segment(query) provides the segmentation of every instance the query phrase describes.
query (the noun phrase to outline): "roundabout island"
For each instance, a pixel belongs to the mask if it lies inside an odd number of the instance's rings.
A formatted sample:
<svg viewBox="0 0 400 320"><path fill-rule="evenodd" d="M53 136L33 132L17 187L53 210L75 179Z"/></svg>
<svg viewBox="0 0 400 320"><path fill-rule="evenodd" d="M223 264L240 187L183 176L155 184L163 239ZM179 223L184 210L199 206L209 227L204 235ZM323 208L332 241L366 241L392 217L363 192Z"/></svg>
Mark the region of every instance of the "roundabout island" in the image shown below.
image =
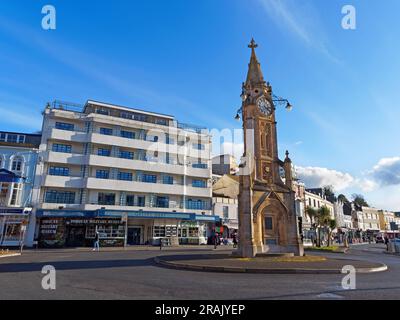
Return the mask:
<svg viewBox="0 0 400 320"><path fill-rule="evenodd" d="M369 273L386 271L388 268L384 263L373 262L343 258L329 257L329 255L316 255L294 256L285 254L281 255L275 255L275 254L259 256L254 258L241 258L225 252L223 253L210 253L182 254L158 256L153 259L159 265L170 268L185 270L211 272L242 273L281 274L338 274L345 273L342 269L346 266L350 266L354 267L357 273Z"/></svg>

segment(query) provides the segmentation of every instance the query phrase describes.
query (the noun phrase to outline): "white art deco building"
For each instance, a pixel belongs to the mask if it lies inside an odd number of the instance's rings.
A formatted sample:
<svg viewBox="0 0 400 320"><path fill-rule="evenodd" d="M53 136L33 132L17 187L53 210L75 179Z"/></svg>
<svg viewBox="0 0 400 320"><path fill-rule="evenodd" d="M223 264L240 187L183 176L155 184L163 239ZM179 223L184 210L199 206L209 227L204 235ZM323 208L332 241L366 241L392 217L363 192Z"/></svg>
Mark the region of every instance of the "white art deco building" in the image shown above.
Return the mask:
<svg viewBox="0 0 400 320"><path fill-rule="evenodd" d="M162 237L176 243L202 244L216 219L211 214L212 194L211 177L210 136L205 129L180 123L172 116L88 100L83 107L56 101L45 108L37 173L40 177L35 184L34 194L37 222L37 238L41 246L69 246L92 245L95 230L99 231L102 245L157 244Z"/></svg>

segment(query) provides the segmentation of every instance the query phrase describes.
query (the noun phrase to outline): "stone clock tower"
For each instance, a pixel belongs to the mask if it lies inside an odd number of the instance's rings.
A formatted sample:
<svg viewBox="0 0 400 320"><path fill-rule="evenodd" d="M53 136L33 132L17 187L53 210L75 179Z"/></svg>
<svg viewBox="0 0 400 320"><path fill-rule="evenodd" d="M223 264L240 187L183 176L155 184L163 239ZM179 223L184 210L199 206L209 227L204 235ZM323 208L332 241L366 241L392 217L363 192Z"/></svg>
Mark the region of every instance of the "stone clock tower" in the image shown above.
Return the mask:
<svg viewBox="0 0 400 320"><path fill-rule="evenodd" d="M287 151L285 160L281 161L278 157L277 133L275 115L275 109L271 86L265 82L255 51L257 46L253 39L250 44L251 54L247 77L242 89L242 113L244 136L244 154L240 166L239 217L239 243L238 254L243 257L253 257L260 254L277 253L293 253L297 255L303 255L303 247L300 239L295 208L295 196L292 185L292 164ZM285 172L285 183L281 178L281 172Z"/></svg>

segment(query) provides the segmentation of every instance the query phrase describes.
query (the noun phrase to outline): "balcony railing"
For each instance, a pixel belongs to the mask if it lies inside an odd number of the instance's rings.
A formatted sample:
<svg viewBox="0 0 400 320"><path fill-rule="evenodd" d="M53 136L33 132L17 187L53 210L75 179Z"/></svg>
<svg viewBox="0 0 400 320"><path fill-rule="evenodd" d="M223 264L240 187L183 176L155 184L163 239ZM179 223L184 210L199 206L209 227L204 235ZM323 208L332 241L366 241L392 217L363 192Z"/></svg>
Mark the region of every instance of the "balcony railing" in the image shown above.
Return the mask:
<svg viewBox="0 0 400 320"><path fill-rule="evenodd" d="M178 121L177 126L180 130L181 129L194 132L199 134L203 133L207 133L207 128L205 127L198 126L196 125L179 122Z"/></svg>
<svg viewBox="0 0 400 320"><path fill-rule="evenodd" d="M53 109L63 110L75 112L79 113L83 113L83 110L84 106L80 104L69 102L59 100L55 100L49 106Z"/></svg>

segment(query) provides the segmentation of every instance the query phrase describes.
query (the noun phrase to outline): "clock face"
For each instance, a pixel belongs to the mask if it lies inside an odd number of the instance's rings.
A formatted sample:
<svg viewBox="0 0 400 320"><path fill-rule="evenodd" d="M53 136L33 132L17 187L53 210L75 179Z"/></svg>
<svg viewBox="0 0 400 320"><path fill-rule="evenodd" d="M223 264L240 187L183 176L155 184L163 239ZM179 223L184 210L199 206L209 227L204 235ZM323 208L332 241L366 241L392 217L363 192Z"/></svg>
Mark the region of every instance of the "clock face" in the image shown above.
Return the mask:
<svg viewBox="0 0 400 320"><path fill-rule="evenodd" d="M273 108L269 101L264 97L262 97L258 99L257 104L260 111L266 115L269 116L272 114Z"/></svg>

